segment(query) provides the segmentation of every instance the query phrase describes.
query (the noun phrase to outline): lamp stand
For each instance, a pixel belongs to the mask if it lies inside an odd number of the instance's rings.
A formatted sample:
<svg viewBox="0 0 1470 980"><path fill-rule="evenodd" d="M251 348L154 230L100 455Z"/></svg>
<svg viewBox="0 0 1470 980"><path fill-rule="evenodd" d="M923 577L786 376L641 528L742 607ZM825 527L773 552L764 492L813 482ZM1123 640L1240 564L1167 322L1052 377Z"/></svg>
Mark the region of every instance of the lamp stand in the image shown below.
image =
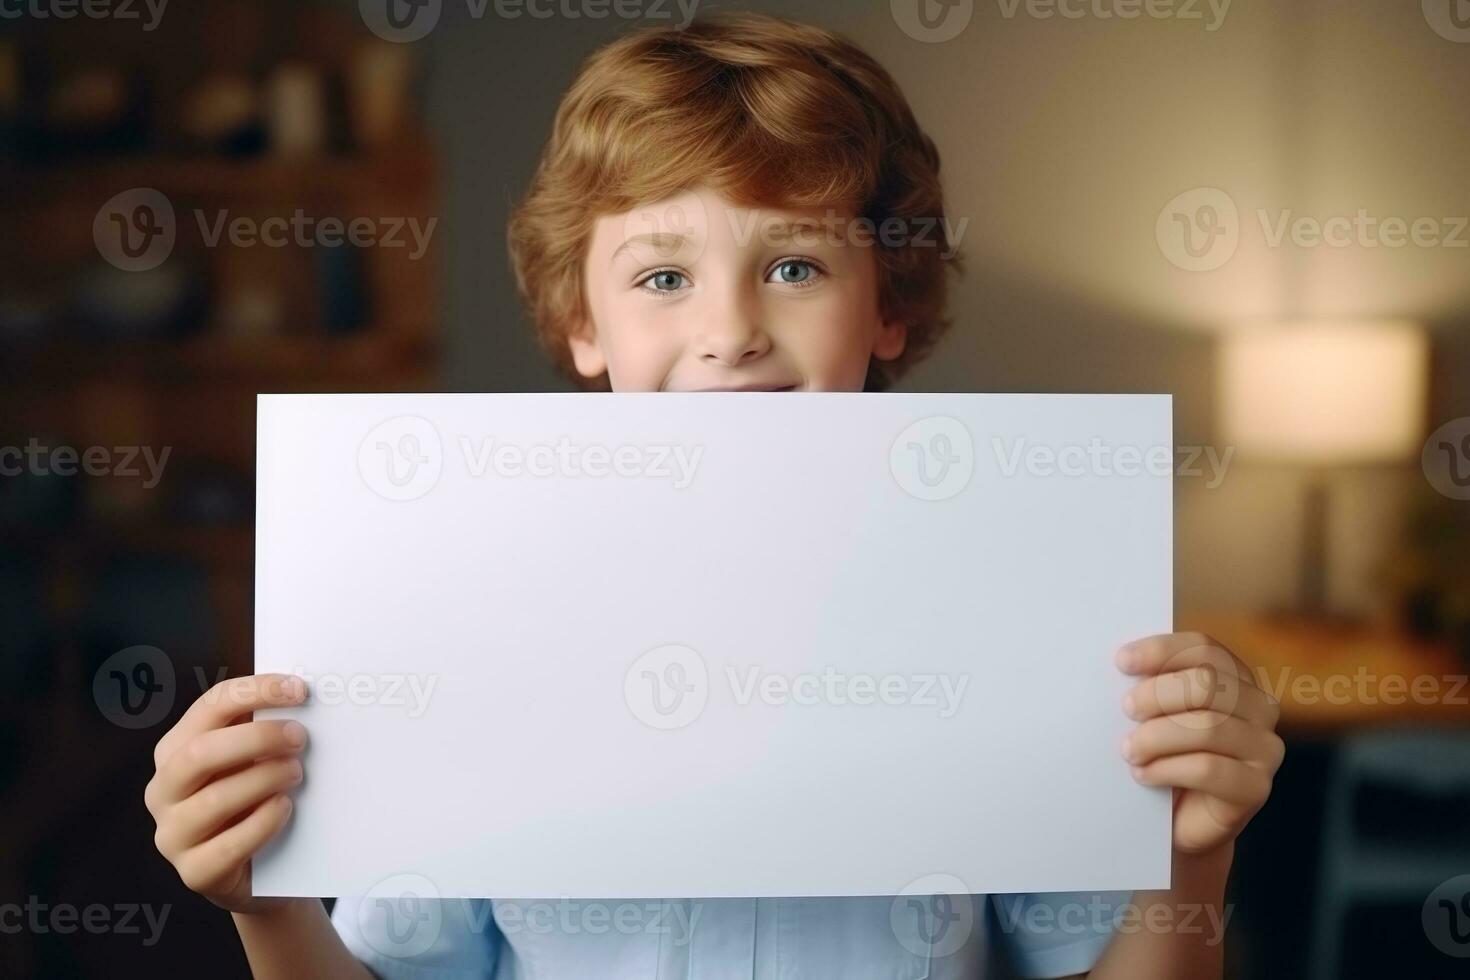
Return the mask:
<svg viewBox="0 0 1470 980"><path fill-rule="evenodd" d="M1308 472L1304 486L1298 573L1298 613L1306 618L1321 619L1328 617L1327 590L1329 512L1329 492L1327 474L1324 469L1314 468Z"/></svg>

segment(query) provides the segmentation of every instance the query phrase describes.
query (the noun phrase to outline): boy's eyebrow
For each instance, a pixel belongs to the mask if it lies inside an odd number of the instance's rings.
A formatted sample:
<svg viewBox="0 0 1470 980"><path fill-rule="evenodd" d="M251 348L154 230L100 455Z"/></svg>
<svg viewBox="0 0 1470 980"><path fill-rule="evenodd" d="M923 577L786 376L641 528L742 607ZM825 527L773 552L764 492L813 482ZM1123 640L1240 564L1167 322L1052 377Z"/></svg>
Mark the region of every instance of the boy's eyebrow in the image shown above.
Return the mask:
<svg viewBox="0 0 1470 980"><path fill-rule="evenodd" d="M820 231L823 223L813 218L800 218L793 221L778 217L770 220L763 229L763 235L770 244L783 244L789 241L799 233L807 234Z"/></svg>
<svg viewBox="0 0 1470 980"><path fill-rule="evenodd" d="M631 236L616 248L610 259L615 261L621 253L635 245L651 245L661 257L672 257L690 241L690 237L684 234L669 232L652 232Z"/></svg>

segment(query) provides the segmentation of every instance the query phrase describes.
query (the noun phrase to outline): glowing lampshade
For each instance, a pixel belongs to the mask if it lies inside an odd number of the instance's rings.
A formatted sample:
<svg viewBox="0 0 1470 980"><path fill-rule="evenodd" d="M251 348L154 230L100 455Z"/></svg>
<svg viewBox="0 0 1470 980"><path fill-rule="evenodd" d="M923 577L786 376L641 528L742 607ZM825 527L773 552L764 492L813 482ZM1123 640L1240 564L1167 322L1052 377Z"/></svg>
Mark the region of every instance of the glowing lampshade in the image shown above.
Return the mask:
<svg viewBox="0 0 1470 980"><path fill-rule="evenodd" d="M1223 339L1218 377L1222 439L1246 457L1312 465L1342 465L1398 461L1419 454L1425 411L1428 343L1418 326L1402 321L1339 322L1313 321L1242 329Z"/></svg>

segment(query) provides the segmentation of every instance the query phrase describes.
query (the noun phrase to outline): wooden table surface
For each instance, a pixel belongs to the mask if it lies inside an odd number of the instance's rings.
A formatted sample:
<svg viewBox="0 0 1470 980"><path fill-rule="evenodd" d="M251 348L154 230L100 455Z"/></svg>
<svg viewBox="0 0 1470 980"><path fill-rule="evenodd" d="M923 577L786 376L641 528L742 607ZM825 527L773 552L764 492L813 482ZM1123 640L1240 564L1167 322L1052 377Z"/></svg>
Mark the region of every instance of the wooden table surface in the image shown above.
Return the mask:
<svg viewBox="0 0 1470 980"><path fill-rule="evenodd" d="M1364 625L1340 625L1265 617L1233 617L1200 613L1180 616L1175 629L1203 631L1223 643L1251 667L1258 685L1282 701L1281 728L1283 732L1327 735L1382 725L1413 724L1470 727L1470 668L1448 644L1424 643L1390 628Z"/></svg>

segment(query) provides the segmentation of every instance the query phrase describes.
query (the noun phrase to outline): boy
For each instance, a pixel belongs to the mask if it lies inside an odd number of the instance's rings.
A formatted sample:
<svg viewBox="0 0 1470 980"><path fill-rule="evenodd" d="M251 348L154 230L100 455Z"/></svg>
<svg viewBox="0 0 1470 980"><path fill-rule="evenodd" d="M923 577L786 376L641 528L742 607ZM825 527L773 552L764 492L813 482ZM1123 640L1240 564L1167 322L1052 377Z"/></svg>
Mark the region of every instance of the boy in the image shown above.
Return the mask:
<svg viewBox="0 0 1470 980"><path fill-rule="evenodd" d="M531 190L512 220L510 238L518 281L546 349L563 369L588 387L618 391L711 390L881 390L927 352L942 331L946 273L953 261L934 151L891 78L861 50L824 30L754 15L633 34L592 55L564 99ZM408 956L393 903L342 899L330 919L316 900L256 899L250 896L249 860L288 820L307 732L297 722L242 721L252 709L298 702L307 695L299 678L234 678L201 699L160 742L146 800L158 823L156 843L190 887L231 911L256 976L436 978L978 978L988 942L983 896L933 902L936 927L911 935L894 925L899 899L882 898L668 900L655 904L660 927L614 929L609 922L644 905L592 903L599 915L556 916L550 903L440 901L432 943ZM1118 668L1140 679L1121 707L1138 723L1121 751L1140 783L1175 788L1173 889L1129 896L993 896L1000 939L1025 976L1089 975L1100 980L1220 976L1222 948L1208 930L1139 925L1219 918L1235 838L1266 799L1284 748L1273 730L1278 708L1235 657L1206 636L1179 634L1141 639L1118 653ZM953 902L969 903L969 917L956 917Z"/></svg>

